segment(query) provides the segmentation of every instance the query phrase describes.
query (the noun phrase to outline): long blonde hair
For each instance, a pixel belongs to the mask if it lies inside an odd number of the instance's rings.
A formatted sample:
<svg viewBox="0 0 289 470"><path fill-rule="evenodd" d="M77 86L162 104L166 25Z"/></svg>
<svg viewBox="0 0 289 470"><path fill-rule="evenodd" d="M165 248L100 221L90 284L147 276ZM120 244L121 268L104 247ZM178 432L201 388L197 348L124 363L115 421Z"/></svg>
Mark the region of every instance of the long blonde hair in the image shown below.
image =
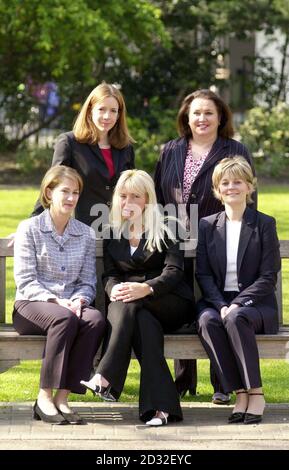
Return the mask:
<svg viewBox="0 0 289 470"><path fill-rule="evenodd" d="M126 115L126 108L124 99L122 94L115 85L103 82L93 89L85 101L79 113L74 125L73 130L76 140L83 143L97 144L100 136L99 132L92 119L92 109L94 105L104 100L105 98L112 97L117 100L119 107L117 121L113 128L109 131L108 136L109 143L114 147L120 149L125 147L129 144L134 142L133 138L130 136L127 124Z"/></svg>
<svg viewBox="0 0 289 470"><path fill-rule="evenodd" d="M120 195L123 190L146 196L146 204L142 216L143 218L142 223L144 227L146 241L145 246L150 252L156 249L161 252L163 245L167 246L165 239L176 241L176 237L166 223L170 219L178 220L172 217L165 217L160 210L157 200L155 189L154 182L150 175L144 171L134 169L122 172L114 191L109 219L114 235L118 238L127 231L129 222L122 217L121 208L121 202Z"/></svg>

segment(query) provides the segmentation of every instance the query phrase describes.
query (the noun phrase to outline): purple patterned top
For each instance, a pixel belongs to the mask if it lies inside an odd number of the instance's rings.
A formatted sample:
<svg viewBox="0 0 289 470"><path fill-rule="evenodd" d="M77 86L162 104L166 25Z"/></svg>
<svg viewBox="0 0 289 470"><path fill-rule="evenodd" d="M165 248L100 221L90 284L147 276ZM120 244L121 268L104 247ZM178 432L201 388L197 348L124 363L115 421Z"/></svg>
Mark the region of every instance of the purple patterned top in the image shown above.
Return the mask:
<svg viewBox="0 0 289 470"><path fill-rule="evenodd" d="M191 187L197 176L199 172L209 153L208 151L199 159L194 159L193 156L190 145L189 144L186 157L184 169L183 184L183 201L187 204L190 195Z"/></svg>

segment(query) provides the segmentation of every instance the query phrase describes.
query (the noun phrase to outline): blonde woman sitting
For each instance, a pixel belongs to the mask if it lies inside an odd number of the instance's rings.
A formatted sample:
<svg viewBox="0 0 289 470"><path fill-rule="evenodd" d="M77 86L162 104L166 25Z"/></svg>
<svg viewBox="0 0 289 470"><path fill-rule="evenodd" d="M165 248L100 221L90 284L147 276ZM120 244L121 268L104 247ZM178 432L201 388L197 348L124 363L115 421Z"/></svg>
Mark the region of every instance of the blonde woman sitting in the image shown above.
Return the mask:
<svg viewBox="0 0 289 470"><path fill-rule="evenodd" d="M164 356L164 332L171 332L189 321L192 314L192 292L183 279L183 254L174 238L158 208L153 180L146 172L139 170L128 170L123 172L115 188L110 215L111 228L114 237L105 243L104 252L104 280L105 290L110 300L107 317L108 329L104 354L97 368L97 372L88 382L82 381L85 386L107 400L117 400L123 389L133 347L141 367L139 406L140 419L149 425L156 426L167 424L168 421L180 421L182 417L178 394Z"/></svg>
<svg viewBox="0 0 289 470"><path fill-rule="evenodd" d="M275 219L247 206L251 201L251 196L254 190L255 183L251 167L243 157L238 156L224 159L215 167L212 178L214 194L224 204L225 210L200 220L196 276L204 297L198 304L198 333L210 359L225 393L236 391L236 403L232 415L228 418L228 423L237 423L252 424L261 422L265 404L262 388L258 351L255 334L260 333L275 334L278 330L278 317L277 304L274 292L280 265L279 243L277 236Z"/></svg>

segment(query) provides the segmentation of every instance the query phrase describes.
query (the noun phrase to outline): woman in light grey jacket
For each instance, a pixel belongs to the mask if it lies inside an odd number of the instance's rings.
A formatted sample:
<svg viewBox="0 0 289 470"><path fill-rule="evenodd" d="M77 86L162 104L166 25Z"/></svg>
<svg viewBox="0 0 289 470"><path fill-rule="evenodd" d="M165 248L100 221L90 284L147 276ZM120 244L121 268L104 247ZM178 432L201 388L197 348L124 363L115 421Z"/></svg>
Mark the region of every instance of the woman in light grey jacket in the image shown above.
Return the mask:
<svg viewBox="0 0 289 470"><path fill-rule="evenodd" d="M64 166L57 166L49 169L42 181L40 199L45 209L43 213L20 223L16 235L15 242L14 275L17 289L13 315L13 325L20 334L39 334L47 337L42 364L39 394L34 406L34 418L56 424L83 424L82 419L69 408L67 401L70 391L77 393L85 393L85 388L78 383L83 376L89 377L94 357L103 337L105 326L104 316L90 305L95 298L96 282L96 244L93 230L83 223L71 218L83 186L82 179L75 170ZM53 397L54 388L56 392Z"/></svg>

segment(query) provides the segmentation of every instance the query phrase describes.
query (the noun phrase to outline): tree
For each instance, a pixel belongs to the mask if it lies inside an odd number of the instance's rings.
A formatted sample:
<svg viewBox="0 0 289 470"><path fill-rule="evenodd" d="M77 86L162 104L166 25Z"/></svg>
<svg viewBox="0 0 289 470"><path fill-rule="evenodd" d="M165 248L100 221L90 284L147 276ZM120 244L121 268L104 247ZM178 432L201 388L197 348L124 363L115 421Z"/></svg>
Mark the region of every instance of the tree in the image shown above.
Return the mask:
<svg viewBox="0 0 289 470"><path fill-rule="evenodd" d="M148 0L111 0L107 2L100 0L46 0L42 3L37 0L0 0L0 14L1 18L0 35L0 94L1 106L5 111L5 120L11 125L16 124L23 132L23 125L29 121L29 129L22 137L16 136L15 145L31 132L31 126L34 122L37 128L46 125L52 120L39 122L39 117L35 112L37 103L27 83L36 85L52 81L58 84L60 95L64 98L59 109L59 114L76 101L82 100L89 90L106 76L106 71L120 61L126 66L133 65L144 59L156 44L168 44L168 38L160 18L160 10Z"/></svg>
<svg viewBox="0 0 289 470"><path fill-rule="evenodd" d="M143 61L134 67L133 72L120 66L119 74L125 76L126 96L131 97L130 108L135 114L149 121L150 128L154 130L161 126L164 114L173 109L175 113L183 97L193 89L214 86L221 92L232 86L233 79L219 76L216 72L219 67L228 68L229 56L229 38L236 38L240 40L253 39L256 31L264 31L269 39L277 27L285 33L282 67L280 71L273 70L272 60L258 56L252 57L244 77L244 88L246 92L246 105L252 105L254 97L261 94L266 97L268 103L275 103L280 95L284 99L286 86L285 61L288 48L289 14L289 0L193 0L176 0L172 1L156 0L152 2L162 11L162 19L167 31L171 37L171 47L167 48L160 46L152 51L147 61Z"/></svg>
<svg viewBox="0 0 289 470"><path fill-rule="evenodd" d="M240 132L243 142L251 151L254 157L254 164L258 175L270 177L287 178L289 167L289 106L285 103L279 102L277 105L269 109L262 107L256 107L251 109L248 113L245 121L240 128Z"/></svg>
<svg viewBox="0 0 289 470"><path fill-rule="evenodd" d="M228 51L228 37L236 36L241 40L252 36L255 30L267 29L272 11L269 0L193 0L176 0L172 1L156 0L151 2L162 11L162 20L171 38L171 48L160 45L152 51L147 60L143 60L134 66L133 70L126 68L120 62L119 75L125 77L126 96L130 99L129 104L132 113L148 121L151 129L155 130L162 125L162 120L168 109L176 111L184 95L197 88L206 88L214 85L221 92L229 87L229 80L225 78L221 79L217 76L216 71L221 60L224 68Z"/></svg>
<svg viewBox="0 0 289 470"><path fill-rule="evenodd" d="M279 81L276 96L275 104L277 104L279 100L285 100L289 85L288 80L285 73L287 61L289 57L289 2L286 0L272 0L276 10L276 15L275 22L277 27L283 32L284 36L284 42L281 48L282 59L281 63L281 67L279 75Z"/></svg>

